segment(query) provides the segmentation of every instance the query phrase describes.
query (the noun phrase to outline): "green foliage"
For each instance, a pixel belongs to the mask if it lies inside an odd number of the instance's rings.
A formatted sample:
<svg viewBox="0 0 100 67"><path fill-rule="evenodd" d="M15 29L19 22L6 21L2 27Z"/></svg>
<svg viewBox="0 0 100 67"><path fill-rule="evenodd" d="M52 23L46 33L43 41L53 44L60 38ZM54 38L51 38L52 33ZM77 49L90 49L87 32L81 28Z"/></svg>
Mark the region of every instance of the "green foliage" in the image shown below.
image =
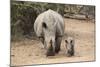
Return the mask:
<svg viewBox="0 0 100 67"><path fill-rule="evenodd" d="M69 15L74 14L83 13L83 12L87 13L88 12L93 14L94 12L95 14L95 8L94 10L93 6L89 6L75 5L68 5L70 4L66 5L62 4L50 3L42 3L36 2L18 1L11 0L11 36L12 40L16 40L21 37L24 37L26 35L33 35L34 30L33 27L34 29L33 25L34 27L34 22L37 16L41 13L49 9L51 9L59 13L63 16L65 15L63 14L69 13ZM83 11L86 10L88 11ZM86 9L83 9L84 8Z"/></svg>
<svg viewBox="0 0 100 67"><path fill-rule="evenodd" d="M33 25L34 27L34 22L37 16L41 13L49 9L51 9L57 11L57 9L59 5L60 7L60 8L58 11L60 13L61 12L65 10L63 10L62 9L64 7L61 7L63 5L56 4L46 3L40 3L34 2L36 3L30 2L28 2L24 1L26 2L22 1L11 1L11 32L12 38L11 36L12 40L14 40L18 37L19 38L22 36L28 35L32 35L30 34L35 31L34 30L33 27L34 29ZM60 11L60 10L62 10L62 11Z"/></svg>

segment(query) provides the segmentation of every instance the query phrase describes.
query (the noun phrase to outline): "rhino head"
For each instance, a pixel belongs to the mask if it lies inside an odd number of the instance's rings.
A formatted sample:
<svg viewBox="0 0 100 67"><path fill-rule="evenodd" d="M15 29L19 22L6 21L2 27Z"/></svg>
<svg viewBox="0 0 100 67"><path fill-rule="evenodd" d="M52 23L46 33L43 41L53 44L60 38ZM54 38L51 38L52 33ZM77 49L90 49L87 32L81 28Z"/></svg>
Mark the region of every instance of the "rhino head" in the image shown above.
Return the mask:
<svg viewBox="0 0 100 67"><path fill-rule="evenodd" d="M55 54L55 43L56 45L55 38L55 29L56 29L54 25L51 27L47 26L47 25L44 21L42 25L43 29L43 34L44 38L43 36L44 40L44 45L46 49L46 55L49 56L54 56Z"/></svg>

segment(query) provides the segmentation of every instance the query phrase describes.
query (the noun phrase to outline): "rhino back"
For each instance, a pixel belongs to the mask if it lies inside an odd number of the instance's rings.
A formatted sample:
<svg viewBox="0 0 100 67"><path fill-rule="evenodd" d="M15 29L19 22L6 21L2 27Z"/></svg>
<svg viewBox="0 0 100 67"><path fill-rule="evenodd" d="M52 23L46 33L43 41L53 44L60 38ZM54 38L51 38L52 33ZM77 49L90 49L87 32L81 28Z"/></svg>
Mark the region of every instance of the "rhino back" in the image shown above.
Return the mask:
<svg viewBox="0 0 100 67"><path fill-rule="evenodd" d="M53 27L54 24L56 26L56 30L54 31L56 31L58 35L63 35L64 31L64 24L63 17L61 15L54 11L49 9L49 10L42 13L37 17L35 22L34 25L34 29L36 33L37 36L42 36L43 32L42 31L43 27L42 29L42 23L45 22L46 23L48 28L50 29L54 28Z"/></svg>

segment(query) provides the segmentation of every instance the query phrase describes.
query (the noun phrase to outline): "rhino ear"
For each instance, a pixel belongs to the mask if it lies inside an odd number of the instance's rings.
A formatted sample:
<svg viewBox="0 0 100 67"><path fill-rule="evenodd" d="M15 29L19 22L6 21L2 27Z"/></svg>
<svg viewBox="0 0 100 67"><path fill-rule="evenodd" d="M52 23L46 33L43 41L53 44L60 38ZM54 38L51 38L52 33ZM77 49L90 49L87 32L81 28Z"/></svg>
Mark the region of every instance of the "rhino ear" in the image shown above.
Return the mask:
<svg viewBox="0 0 100 67"><path fill-rule="evenodd" d="M44 21L42 24L42 28L43 26L46 30L47 26L45 22Z"/></svg>
<svg viewBox="0 0 100 67"><path fill-rule="evenodd" d="M66 43L69 43L67 42L69 41L65 40Z"/></svg>

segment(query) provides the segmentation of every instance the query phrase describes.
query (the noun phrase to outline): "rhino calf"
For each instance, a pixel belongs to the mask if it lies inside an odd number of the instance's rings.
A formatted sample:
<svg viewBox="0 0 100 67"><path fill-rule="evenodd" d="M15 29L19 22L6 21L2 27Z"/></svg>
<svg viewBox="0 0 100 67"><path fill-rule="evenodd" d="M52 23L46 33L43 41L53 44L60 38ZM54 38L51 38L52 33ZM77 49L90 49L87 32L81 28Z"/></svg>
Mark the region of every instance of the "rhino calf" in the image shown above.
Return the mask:
<svg viewBox="0 0 100 67"><path fill-rule="evenodd" d="M74 48L75 42L73 38L72 37L68 37L65 41L65 45L67 50L67 55L68 57L73 56L74 56L74 52L75 52Z"/></svg>
<svg viewBox="0 0 100 67"><path fill-rule="evenodd" d="M60 48L62 37L64 34L64 21L62 16L58 13L50 9L44 12L39 15L38 16L35 21L34 26L34 30L37 36L38 37L39 37L44 46L46 50L46 55L49 56L54 56L56 52L57 54L60 50Z"/></svg>

